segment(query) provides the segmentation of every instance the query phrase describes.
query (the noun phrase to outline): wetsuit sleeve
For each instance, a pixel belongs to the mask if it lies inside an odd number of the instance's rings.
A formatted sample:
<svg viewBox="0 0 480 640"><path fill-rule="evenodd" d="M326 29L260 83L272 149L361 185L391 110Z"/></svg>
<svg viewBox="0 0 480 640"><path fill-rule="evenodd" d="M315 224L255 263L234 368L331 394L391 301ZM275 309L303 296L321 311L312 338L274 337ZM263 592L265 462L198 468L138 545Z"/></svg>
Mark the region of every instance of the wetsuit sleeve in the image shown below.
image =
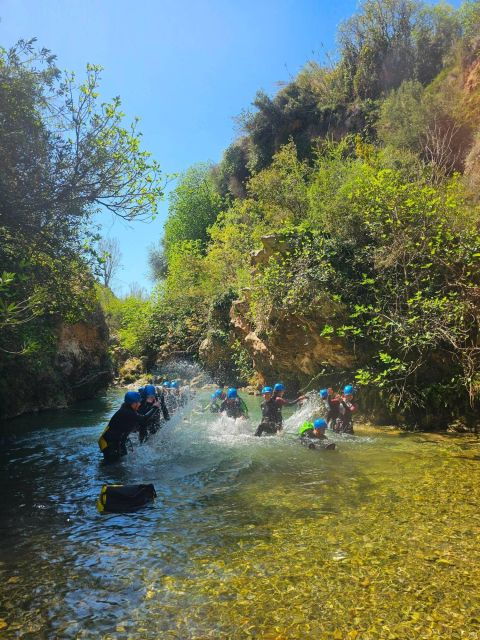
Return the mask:
<svg viewBox="0 0 480 640"><path fill-rule="evenodd" d="M160 401L161 409L163 416L165 420L169 420L170 418L168 410L166 406L163 394L160 397Z"/></svg>
<svg viewBox="0 0 480 640"><path fill-rule="evenodd" d="M356 410L356 408L354 404L349 402L344 398L340 398L339 400L339 404L352 412Z"/></svg>
<svg viewBox="0 0 480 640"><path fill-rule="evenodd" d="M220 407L220 411L222 411L226 410L227 407L226 400L225 400L221 403Z"/></svg>
<svg viewBox="0 0 480 640"><path fill-rule="evenodd" d="M298 398L292 401L287 401L282 399L282 398L279 400L282 400L282 406L291 406L296 405L299 401L300 399Z"/></svg>
<svg viewBox="0 0 480 640"><path fill-rule="evenodd" d="M150 410L146 413L147 414L142 415L138 413L135 414L136 419L136 423L140 425L143 425L149 422L154 415L158 412L158 407L154 407Z"/></svg>

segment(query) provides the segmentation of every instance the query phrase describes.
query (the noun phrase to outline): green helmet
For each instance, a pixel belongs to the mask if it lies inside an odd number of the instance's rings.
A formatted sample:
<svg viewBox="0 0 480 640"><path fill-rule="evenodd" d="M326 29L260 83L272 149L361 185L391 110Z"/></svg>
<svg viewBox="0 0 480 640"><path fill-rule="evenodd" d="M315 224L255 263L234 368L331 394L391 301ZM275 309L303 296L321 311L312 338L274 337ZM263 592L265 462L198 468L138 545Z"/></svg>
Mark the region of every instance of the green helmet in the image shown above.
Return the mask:
<svg viewBox="0 0 480 640"><path fill-rule="evenodd" d="M298 431L298 435L303 435L306 431L315 429L314 428L314 424L311 422L305 421L300 427Z"/></svg>

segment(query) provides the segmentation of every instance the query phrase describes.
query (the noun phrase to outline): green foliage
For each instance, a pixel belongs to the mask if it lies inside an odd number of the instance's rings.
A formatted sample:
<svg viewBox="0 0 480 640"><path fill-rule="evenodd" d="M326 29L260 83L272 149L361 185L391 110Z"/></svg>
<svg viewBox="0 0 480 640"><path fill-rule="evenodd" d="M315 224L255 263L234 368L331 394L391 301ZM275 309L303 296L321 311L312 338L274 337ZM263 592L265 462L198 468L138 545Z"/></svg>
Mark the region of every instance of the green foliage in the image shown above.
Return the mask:
<svg viewBox="0 0 480 640"><path fill-rule="evenodd" d="M472 43L478 36L480 24L480 3L476 0L467 0L460 5L459 14L460 22L465 38L466 44L471 45Z"/></svg>
<svg viewBox="0 0 480 640"><path fill-rule="evenodd" d="M251 356L250 354L243 344L238 339L233 342L232 349L232 361L235 367L237 379L236 385L243 386L255 380L255 372Z"/></svg>
<svg viewBox="0 0 480 640"><path fill-rule="evenodd" d="M200 247L208 240L208 229L215 221L223 205L222 198L217 192L211 172L211 166L207 164L200 164L192 167L181 176L179 183L170 196L169 216L165 225L164 245L169 261L171 252L176 244L188 241L198 242Z"/></svg>
<svg viewBox="0 0 480 640"><path fill-rule="evenodd" d="M361 338L379 353L369 365L368 377L365 370L359 371L359 380L387 389L403 407L422 403L422 386L436 375L445 375L438 363L435 371L428 370L433 357L441 360L440 353L448 353L450 372L455 374L473 400L477 393L472 383L476 369L479 365L476 344L478 337L478 315L471 295L480 275L477 253L480 241L474 220L479 218L465 199L459 181L454 179L437 188L421 180L405 183L402 175L390 169L379 168L363 161L355 161L355 166L340 187L332 207L321 212L330 237L324 241L333 275L329 286L339 293L341 302L351 310L349 326L337 328L337 334ZM313 186L318 190L318 180Z"/></svg>
<svg viewBox="0 0 480 640"><path fill-rule="evenodd" d="M37 50L32 41L21 41L9 51L0 47L0 262L6 274L0 286L0 351L4 353L0 373L6 382L23 377L23 387L29 388L32 377L40 376L41 382L37 385L45 397L68 395L70 380L60 373L55 357L60 327L81 321L98 322L98 302L94 278L98 265L94 247L99 237L91 219L93 213L107 210L128 220L148 218L155 214L157 204L163 193L163 179L158 165L142 147L136 119L131 125L125 125L119 97L102 104L99 99L100 66L88 65L85 80L79 83L73 74L61 72L55 65L55 57L46 49ZM125 335L129 348L134 343ZM100 353L98 360L107 361Z"/></svg>
<svg viewBox="0 0 480 640"><path fill-rule="evenodd" d="M225 151L220 164L212 169L212 174L217 188L220 194L223 198L232 197L245 197L245 184L250 174L248 169L249 151L249 143L248 138L241 138L229 146Z"/></svg>
<svg viewBox="0 0 480 640"><path fill-rule="evenodd" d="M251 112L242 113L243 135L226 150L219 166L196 165L182 177L172 196L163 246L152 253L152 263L159 282L148 312L142 354L153 360L177 354L195 356L205 335L217 346L225 371L236 372L245 381L252 378L251 358L234 335L226 312L235 295L242 299L243 321L268 344L286 322L302 331L316 331L335 348L341 345L356 357L356 367L341 373L366 388L393 412L415 424L427 409L448 416L478 402L480 353L477 348L479 321L475 302L480 279L478 213L456 171L463 168L462 149L472 137L476 100L469 100L470 116L458 95L458 52L471 45L478 16L475 2L457 11L444 4L429 6L413 0L364 1L357 13L340 28L340 60L329 66L310 63L274 96L258 93ZM321 371L326 372L330 363L321 363ZM467 64L477 61L472 52Z"/></svg>
<svg viewBox="0 0 480 640"><path fill-rule="evenodd" d="M290 142L280 149L273 159L270 167L252 177L248 184L249 195L259 202L262 208L262 217L273 228L280 225L298 223L305 215L307 203L306 179L309 169L305 162L301 162L297 156L297 149L292 140Z"/></svg>
<svg viewBox="0 0 480 640"><path fill-rule="evenodd" d="M111 291L104 287L98 286L100 300L114 341L118 341L118 345L122 351L137 357L143 354L144 346L144 340L148 327L148 317L151 307L150 302L134 296L130 295L124 298L117 298Z"/></svg>
<svg viewBox="0 0 480 640"><path fill-rule="evenodd" d="M345 90L350 98L379 98L390 90L398 87L406 80L417 80L423 84L427 84L440 72L444 60L461 31L458 15L449 5L427 6L414 0L385 0L381 3L374 0L363 0L359 12L343 23L340 29L341 61Z"/></svg>
<svg viewBox="0 0 480 640"><path fill-rule="evenodd" d="M419 81L406 81L396 90L392 91L382 104L378 126L379 136L383 143L399 148L405 148L418 152L422 150L422 139L425 135L425 131L429 121L429 111L424 99L424 89Z"/></svg>

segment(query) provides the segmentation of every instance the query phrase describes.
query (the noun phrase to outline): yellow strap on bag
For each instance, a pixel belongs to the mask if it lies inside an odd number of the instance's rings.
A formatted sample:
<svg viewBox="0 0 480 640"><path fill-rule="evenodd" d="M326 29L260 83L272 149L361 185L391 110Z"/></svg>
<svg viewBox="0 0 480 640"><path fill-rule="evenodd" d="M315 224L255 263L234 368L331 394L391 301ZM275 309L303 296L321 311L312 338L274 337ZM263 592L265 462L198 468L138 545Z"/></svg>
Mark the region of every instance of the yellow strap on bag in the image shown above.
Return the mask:
<svg viewBox="0 0 480 640"><path fill-rule="evenodd" d="M105 503L106 501L106 497L107 485L103 485L98 499L97 500L97 504L96 502L97 509L100 513L104 511Z"/></svg>
<svg viewBox="0 0 480 640"><path fill-rule="evenodd" d="M113 487L120 487L124 485L119 484L115 484L113 485L103 485L99 496L96 503L97 510L101 513L104 512L107 498L107 492L108 486Z"/></svg>

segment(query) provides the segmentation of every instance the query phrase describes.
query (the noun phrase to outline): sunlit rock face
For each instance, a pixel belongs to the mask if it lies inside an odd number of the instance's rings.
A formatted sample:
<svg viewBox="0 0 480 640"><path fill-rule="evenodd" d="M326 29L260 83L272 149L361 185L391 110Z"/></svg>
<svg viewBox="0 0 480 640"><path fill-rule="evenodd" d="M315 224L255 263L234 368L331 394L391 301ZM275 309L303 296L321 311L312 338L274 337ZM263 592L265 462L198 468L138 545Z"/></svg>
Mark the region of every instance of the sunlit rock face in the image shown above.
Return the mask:
<svg viewBox="0 0 480 640"><path fill-rule="evenodd" d="M51 340L51 353L42 354L41 366L33 357L28 362L28 367L21 368L17 366L8 371L8 376L4 382L9 390L15 390L15 393L2 391L2 396L6 395L7 401L0 404L0 418L14 417L26 413L47 409L64 407L74 401L92 397L101 389L106 388L112 377L112 369L109 354L109 336L103 313L98 308L83 321L72 324L60 323L52 333Z"/></svg>
<svg viewBox="0 0 480 640"><path fill-rule="evenodd" d="M304 387L322 368L342 370L353 368L356 360L355 356L341 339L329 339L319 336L325 324L325 318L301 318L294 315L277 315L271 319L271 329L259 331L248 321L246 312L249 303L245 301L237 301L232 305L231 318L234 330L250 353L256 370L259 374L262 383L271 382L274 378L290 382L296 388Z"/></svg>
<svg viewBox="0 0 480 640"><path fill-rule="evenodd" d="M330 309L325 305L320 313L313 315L297 315L273 309L265 316L260 327L251 321L250 304L251 290L245 289L241 300L234 301L230 311L230 318L235 333L250 353L253 363L262 383L272 382L273 379L280 379L298 389L307 386L317 374L324 369L331 371L342 371L354 368L357 358L345 341L340 338L328 338L321 335L324 327L330 320L329 315L338 311ZM272 256L285 254L291 249L288 239L273 234L261 237L263 248L251 254L251 262L254 272L268 263Z"/></svg>
<svg viewBox="0 0 480 640"><path fill-rule="evenodd" d="M108 353L108 330L102 313L98 311L92 314L88 321L80 322L70 325L62 324L59 329L57 351L55 359L55 368L61 373L63 381L67 387L67 393L70 393L73 399L83 399L91 396L97 391L107 385L111 378L111 368Z"/></svg>
<svg viewBox="0 0 480 640"><path fill-rule="evenodd" d="M88 321L75 323L71 325L63 324L59 327L57 352L55 359L55 368L60 372L70 394L75 399L82 399L90 397L100 389L106 387L111 378L111 368L108 353L108 330L102 313L98 311L92 314Z"/></svg>

